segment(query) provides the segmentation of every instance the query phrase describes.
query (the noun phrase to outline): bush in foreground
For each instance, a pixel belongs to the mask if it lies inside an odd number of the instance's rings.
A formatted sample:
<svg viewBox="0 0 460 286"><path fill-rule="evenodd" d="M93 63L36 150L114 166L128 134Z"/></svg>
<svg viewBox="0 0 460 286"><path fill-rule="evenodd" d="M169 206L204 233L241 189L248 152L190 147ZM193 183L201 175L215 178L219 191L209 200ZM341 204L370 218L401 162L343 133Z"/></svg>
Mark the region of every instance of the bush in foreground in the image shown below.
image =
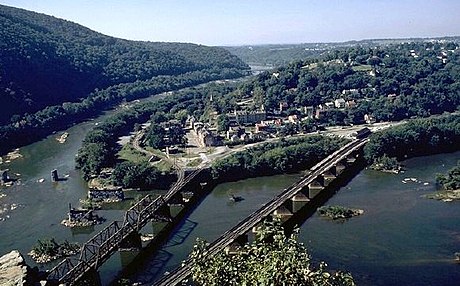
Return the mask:
<svg viewBox="0 0 460 286"><path fill-rule="evenodd" d="M247 244L236 254L229 254L222 252L217 255L210 257L205 256L206 242L202 240L198 240L190 256L194 263L192 271L193 282L197 285L335 285L355 285L353 278L349 273L339 271L334 273L326 270L327 264L322 261L316 269L311 263L311 258L304 245L298 242L298 229L288 238L279 222L274 222L265 222L259 231L254 242Z"/></svg>

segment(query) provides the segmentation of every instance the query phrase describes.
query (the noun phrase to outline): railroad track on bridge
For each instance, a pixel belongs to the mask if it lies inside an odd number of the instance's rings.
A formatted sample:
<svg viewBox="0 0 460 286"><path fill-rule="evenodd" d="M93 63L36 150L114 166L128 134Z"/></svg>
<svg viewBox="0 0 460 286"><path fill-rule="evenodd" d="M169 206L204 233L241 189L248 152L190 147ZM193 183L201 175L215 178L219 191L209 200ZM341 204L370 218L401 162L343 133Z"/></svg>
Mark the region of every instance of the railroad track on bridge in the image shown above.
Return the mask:
<svg viewBox="0 0 460 286"><path fill-rule="evenodd" d="M168 206L168 201L174 197L182 188L200 173L204 169L195 169L189 175L185 176L185 172L179 172L177 181L164 196L155 197L147 195L125 212L124 221L113 221L84 244L82 248L78 259L66 258L48 272L47 280L60 284L69 285L73 285L84 277L89 272L96 269L100 266L114 253L119 249L121 244L131 235L139 231L145 226L148 221L155 220L165 220L165 217L161 214L161 209Z"/></svg>
<svg viewBox="0 0 460 286"><path fill-rule="evenodd" d="M368 141L367 137L364 139L358 139L351 142L327 157L310 169L310 173L293 185L286 189L280 194L267 203L258 210L254 212L231 229L226 232L220 237L212 243L208 245L203 256L212 256L222 251L239 237L243 235L249 231L259 223L266 217L270 215L285 202L301 191L306 186L349 155L355 151L361 149ZM156 286L168 286L177 285L190 276L191 270L193 265L191 260L188 259L183 262L181 267L179 267L165 276L154 284Z"/></svg>

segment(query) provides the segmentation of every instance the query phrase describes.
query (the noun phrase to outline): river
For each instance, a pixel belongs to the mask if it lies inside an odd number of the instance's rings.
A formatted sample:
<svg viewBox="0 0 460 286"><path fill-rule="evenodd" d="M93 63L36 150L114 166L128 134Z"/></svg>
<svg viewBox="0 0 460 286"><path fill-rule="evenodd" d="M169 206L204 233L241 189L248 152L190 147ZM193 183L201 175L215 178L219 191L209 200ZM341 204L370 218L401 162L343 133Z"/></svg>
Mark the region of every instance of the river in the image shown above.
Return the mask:
<svg viewBox="0 0 460 286"><path fill-rule="evenodd" d="M351 272L359 285L457 285L460 280L460 266L454 262L454 253L460 250L460 205L454 202L448 203L426 199L421 196L436 190L435 174L444 172L455 165L460 158L460 152L415 158L403 162L407 169L405 173L396 175L364 169L345 187L341 188L327 203L364 209L366 214L346 221L333 221L322 218L315 214L302 225L299 239L307 246L315 262L326 261L331 269L345 269ZM148 262L135 277L135 282L150 283L180 264L186 257L197 237L212 241L271 198L299 178L300 174L258 178L222 184L218 186L205 199L173 236L157 257ZM241 196L246 199L238 203L230 203L228 199L230 193ZM416 182L401 182L406 178L415 178Z"/></svg>
<svg viewBox="0 0 460 286"><path fill-rule="evenodd" d="M87 186L79 171L75 169L75 155L81 146L83 138L96 124L115 111L111 111L95 119L79 124L65 130L69 135L65 143L61 144L56 140L64 131L53 134L42 140L19 149L19 152L23 157L7 162L4 156L0 169L9 169L10 176L19 178L17 182L11 187L0 189L0 256L14 249L19 250L24 256L28 264L32 266L37 266L42 270L51 268L55 263L44 265L36 265L27 254L38 239L50 238L54 237L59 242L65 240L74 241L82 244L104 227L107 223L93 227L74 230L63 226L59 223L65 218L69 208L69 203L75 207L79 207L79 200L86 197L87 191ZM122 221L126 204L121 203L112 205L98 212L109 222L114 219ZM110 259L102 269L102 280L109 280L114 277L114 272L121 269L120 257L116 255L115 259ZM64 180L57 182L51 182L51 169L57 169L60 177L69 177ZM130 193L127 197L133 197L137 195Z"/></svg>
<svg viewBox="0 0 460 286"><path fill-rule="evenodd" d="M346 269L351 271L360 285L456 285L460 277L460 267L453 262L453 253L459 251L460 233L460 206L456 203L446 203L425 199L421 195L435 190L435 174L450 169L460 158L460 152L411 159L404 162L407 167L406 173L397 175L381 173L370 170L363 170L328 202L365 209L365 214L342 223L325 220L315 215L302 225L300 238L308 247L315 261L324 260L334 269ZM0 189L0 207L0 250L0 256L16 248L25 255L40 238L54 237L59 241L66 239L83 243L105 225L101 225L82 231L73 231L59 224L67 212L69 202L76 207L80 198L86 197L87 187L75 168L74 157L85 135L101 118L79 124L67 130L69 137L63 145L55 139L62 133L55 134L43 140L21 148L22 158L0 165L1 169L9 168L11 174L20 173L18 184L12 187ZM218 185L203 201L178 230L156 258L151 260L135 278L140 281L151 281L178 265L186 256L198 236L211 241L298 179L300 174L251 179ZM123 257L116 255L101 268L101 275L105 285L121 267ZM101 211L102 215L109 220L122 218L123 205L116 205L110 209ZM50 181L50 171L56 168L61 176L69 175L68 180L55 183ZM230 203L228 198L232 193L246 199L237 203ZM416 177L421 183L414 182L402 183L405 177ZM27 263L34 265L26 255ZM47 264L40 269L51 268ZM42 178L46 180L41 183L37 181Z"/></svg>
<svg viewBox="0 0 460 286"><path fill-rule="evenodd" d="M371 170L364 170L353 179L346 187L341 189L328 203L364 209L366 213L360 217L355 217L344 223L326 220L315 215L302 225L300 238L310 250L313 258L327 261L331 268L349 270L356 278L360 285L458 285L460 280L460 266L454 262L454 253L460 251L460 206L458 202L449 203L427 199L421 196L436 190L435 174L444 172L453 167L460 158L460 152L415 158L403 162L407 169L405 173L396 175L383 173ZM403 183L404 178L416 178L418 182Z"/></svg>

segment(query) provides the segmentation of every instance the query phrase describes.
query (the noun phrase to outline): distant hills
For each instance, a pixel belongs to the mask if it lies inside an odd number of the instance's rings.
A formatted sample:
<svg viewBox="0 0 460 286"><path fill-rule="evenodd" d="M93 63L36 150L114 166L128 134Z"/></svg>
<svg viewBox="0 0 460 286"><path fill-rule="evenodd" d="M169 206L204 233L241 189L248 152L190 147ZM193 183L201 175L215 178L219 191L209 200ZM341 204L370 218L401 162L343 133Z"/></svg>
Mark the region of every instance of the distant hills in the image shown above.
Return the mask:
<svg viewBox="0 0 460 286"><path fill-rule="evenodd" d="M438 41L441 40L460 43L460 37L454 37L420 38L380 39L369 39L356 41L321 43L284 44L249 45L223 47L233 54L237 56L250 65L258 67L263 66L276 67L284 65L294 61L303 60L310 58L317 57L332 50L343 49L353 47L372 47L413 42L428 42L434 40Z"/></svg>
<svg viewBox="0 0 460 286"><path fill-rule="evenodd" d="M130 41L106 36L74 23L46 15L6 6L0 6L0 125L18 122L25 113L32 114L48 106L59 105L65 102L79 102L88 97L89 93L115 85L143 81L150 81L156 77L167 76L173 77L201 71L202 82L207 80L206 75L214 75L208 79L221 78L228 74L234 77L246 74L249 67L235 56L221 48L179 43L161 43ZM189 76L192 84L197 75ZM103 108L108 106L97 105Z"/></svg>

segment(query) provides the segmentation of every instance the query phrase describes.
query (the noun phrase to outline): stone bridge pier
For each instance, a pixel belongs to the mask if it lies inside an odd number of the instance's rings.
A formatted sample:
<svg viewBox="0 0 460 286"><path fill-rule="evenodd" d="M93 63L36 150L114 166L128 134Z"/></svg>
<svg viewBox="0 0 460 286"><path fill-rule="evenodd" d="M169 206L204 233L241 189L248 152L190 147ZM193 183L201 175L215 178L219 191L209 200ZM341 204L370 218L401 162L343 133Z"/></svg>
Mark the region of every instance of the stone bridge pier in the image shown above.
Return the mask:
<svg viewBox="0 0 460 286"><path fill-rule="evenodd" d="M308 185L308 198L311 199L315 198L325 187L324 184L324 177L321 175L316 178L310 183Z"/></svg>
<svg viewBox="0 0 460 286"><path fill-rule="evenodd" d="M125 251L138 250L142 249L142 241L139 232L135 231L130 234L130 235L120 242L119 247L119 251Z"/></svg>
<svg viewBox="0 0 460 286"><path fill-rule="evenodd" d="M308 203L310 202L310 199L308 197L308 190L305 189L307 188L303 188L302 191L299 192L290 199L291 207L291 211L294 213L298 212L301 209Z"/></svg>
<svg viewBox="0 0 460 286"><path fill-rule="evenodd" d="M250 236L254 234L246 233L244 234L239 236L229 245L225 248L225 252L228 254L237 254L240 249L247 243L250 242Z"/></svg>

